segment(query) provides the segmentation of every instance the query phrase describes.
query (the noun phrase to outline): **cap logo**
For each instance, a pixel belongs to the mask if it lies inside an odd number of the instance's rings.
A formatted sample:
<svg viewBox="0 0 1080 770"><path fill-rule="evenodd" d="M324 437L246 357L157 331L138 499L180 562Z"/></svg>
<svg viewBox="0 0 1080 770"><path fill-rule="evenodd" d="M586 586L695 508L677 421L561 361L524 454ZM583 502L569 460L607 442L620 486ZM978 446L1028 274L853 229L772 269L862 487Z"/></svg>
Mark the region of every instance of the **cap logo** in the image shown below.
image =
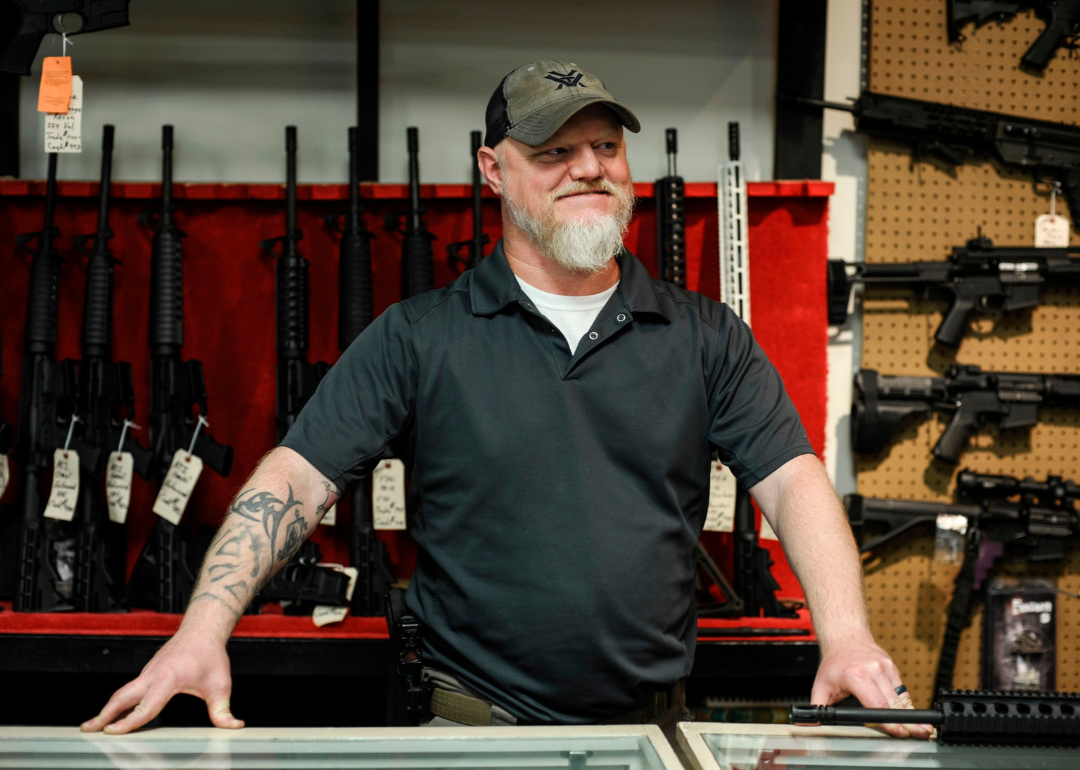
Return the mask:
<svg viewBox="0 0 1080 770"><path fill-rule="evenodd" d="M568 73L561 73L554 71L550 71L544 78L559 83L558 87L554 90L560 90L564 86L571 87L578 86L583 76L583 73L579 73L575 68Z"/></svg>

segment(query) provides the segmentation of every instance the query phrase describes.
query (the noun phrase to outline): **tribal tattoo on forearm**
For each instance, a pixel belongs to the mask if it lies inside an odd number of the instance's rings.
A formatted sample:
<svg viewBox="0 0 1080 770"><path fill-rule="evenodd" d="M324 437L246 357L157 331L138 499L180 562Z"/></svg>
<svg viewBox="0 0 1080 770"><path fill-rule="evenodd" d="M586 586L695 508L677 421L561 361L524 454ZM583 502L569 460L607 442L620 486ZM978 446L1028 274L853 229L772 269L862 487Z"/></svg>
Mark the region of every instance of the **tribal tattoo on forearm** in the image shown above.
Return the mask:
<svg viewBox="0 0 1080 770"><path fill-rule="evenodd" d="M249 603L275 572L275 564L287 562L297 552L308 533L308 523L302 512L303 502L295 498L291 484L287 484L287 499L283 501L272 492L250 488L240 493L232 503L225 521L210 544L193 601L207 599L216 601L229 608L238 619ZM328 509L331 496L341 494L335 485L325 482L326 498L316 509L316 516Z"/></svg>

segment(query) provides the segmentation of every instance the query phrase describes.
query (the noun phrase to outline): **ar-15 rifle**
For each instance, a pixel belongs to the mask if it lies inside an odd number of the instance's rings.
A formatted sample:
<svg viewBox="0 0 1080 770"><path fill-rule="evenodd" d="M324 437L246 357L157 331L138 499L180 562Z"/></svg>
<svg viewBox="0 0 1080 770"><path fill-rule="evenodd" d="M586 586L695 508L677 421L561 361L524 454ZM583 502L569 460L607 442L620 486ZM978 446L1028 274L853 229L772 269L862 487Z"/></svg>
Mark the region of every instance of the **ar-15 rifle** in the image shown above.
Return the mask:
<svg viewBox="0 0 1080 770"><path fill-rule="evenodd" d="M104 125L98 225L97 233L73 238L74 245L87 256L79 393L84 443L96 447L106 458L113 450L131 453L133 470L148 480L154 471L154 456L136 441L125 428L123 420L133 421L135 416L133 375L130 363L111 361L113 318L113 271L117 261L109 251L109 240L114 236L109 224L111 172L114 126ZM79 494L79 514L73 597L77 612L111 612L120 610L124 583L124 526L109 520L99 495L99 477L83 471Z"/></svg>
<svg viewBox="0 0 1080 770"><path fill-rule="evenodd" d="M1038 420L1038 411L1041 406L1080 406L1080 376L986 372L976 365L963 365L954 363L943 377L892 376L880 375L875 370L863 369L855 376L854 401L852 409L852 444L856 453L873 454L883 451L907 417L918 414L929 416L934 410L952 414L951 419L932 450L934 456L947 463L955 464L973 432L992 421L1002 430L1034 426Z"/></svg>
<svg viewBox="0 0 1080 770"><path fill-rule="evenodd" d="M967 330L972 313L986 313L995 310L1006 312L1034 307L1039 304L1042 287L1047 284L1080 280L1080 259L1072 259L1069 254L1080 254L1080 247L1049 248L997 247L980 233L979 237L968 240L965 247L953 247L949 260L911 263L849 263L830 259L827 270L829 324L838 325L845 323L852 284L857 283L875 287L897 286L946 293L950 298L950 306L934 335L943 346L958 347Z"/></svg>
<svg viewBox="0 0 1080 770"><path fill-rule="evenodd" d="M100 472L102 457L97 449L84 443L73 427L78 408L76 363L70 360L56 361L55 356L58 323L60 258L53 245L58 232L53 223L56 194L57 155L50 152L43 231L17 236L19 245L33 254L27 308L20 398L18 443L16 455L22 466L22 498L17 581L14 603L14 611L69 610L73 584L58 572L59 546L74 539L71 523L44 519L40 485L52 464L54 450L65 445L70 434L70 447L78 453L80 469L94 475ZM36 239L36 251L31 251L28 246L31 239Z"/></svg>
<svg viewBox="0 0 1080 770"><path fill-rule="evenodd" d="M1067 747L1080 745L1080 693L946 691L940 693L934 708L929 710L869 709L858 707L793 705L790 709L790 723L800 725L853 725L889 723L926 724L937 727L937 742L943 745L999 745L1012 746Z"/></svg>
<svg viewBox="0 0 1080 770"><path fill-rule="evenodd" d="M276 280L277 388L277 441L283 440L330 367L324 362L311 363L307 359L309 340L309 312L308 261L298 252L297 244L304 236L297 226L296 171L297 131L295 126L286 126L286 231L283 236L260 242L260 249L277 260ZM317 545L309 540L259 593L248 610L257 613L265 601L286 602L286 614L310 614L315 605L345 605L348 579L344 574L318 565L321 555Z"/></svg>
<svg viewBox="0 0 1080 770"><path fill-rule="evenodd" d="M427 210L420 204L418 152L418 129L410 126L407 131L409 162L409 189L410 205L407 211L385 216L384 221L387 227L403 235L402 248L402 298L406 298L434 289L434 263L431 243L436 237L423 227L422 216ZM397 221L403 220L404 228Z"/></svg>
<svg viewBox="0 0 1080 770"><path fill-rule="evenodd" d="M323 556L317 544L307 539L294 556L257 594L248 610L249 615L258 613L267 601L281 604L285 615L311 615L316 606L347 606L348 576L343 572L318 565Z"/></svg>
<svg viewBox="0 0 1080 770"><path fill-rule="evenodd" d="M308 318L309 303L308 272L309 262L298 252L297 243L304 237L296 222L296 166L297 134L295 126L286 126L287 171L286 192L286 231L283 236L260 242L260 249L277 260L276 277L276 327L278 360L277 371L277 441L281 441L329 368L325 362L310 363L306 360L309 345ZM273 250L280 244L280 252Z"/></svg>
<svg viewBox="0 0 1080 770"><path fill-rule="evenodd" d="M1080 33L1080 0L1023 0L1019 2L1003 2L999 0L947 0L947 33L949 42L960 42L965 40L961 30L967 23L974 22L976 28L995 20L1002 22L1007 21L1023 10L1031 9L1047 25L1021 58L1020 67L1039 72L1043 71L1057 49L1063 47L1073 50L1077 47L1075 40Z"/></svg>
<svg viewBox="0 0 1080 770"><path fill-rule="evenodd" d="M911 145L914 150L913 161L925 153L933 155L951 165L961 165L968 156L994 158L1006 165L1030 171L1036 181L1048 180L1059 184L1068 203L1074 226L1080 232L1080 127L869 92L865 92L851 105L806 98L780 95L776 98L853 113L858 131L874 136Z"/></svg>
<svg viewBox="0 0 1080 770"><path fill-rule="evenodd" d="M667 128L666 133L666 147L669 175L656 181L654 188L656 197L657 221L658 274L661 280L667 281L682 287L686 287L685 219L685 187L683 178L676 172L677 132L676 128Z"/></svg>
<svg viewBox="0 0 1080 770"><path fill-rule="evenodd" d="M153 229L151 267L149 343L151 348L150 431L151 450L156 460L159 483L163 483L177 449L191 449L206 465L225 478L231 472L232 446L218 444L192 415L196 406L200 417L207 414L207 395L201 362L180 358L184 339L183 318L183 273L181 239L185 235L173 222L172 179L173 126L165 125L162 132L163 165L161 206L157 212L147 212L139 217L143 225ZM126 604L154 609L164 613L178 613L184 611L193 587L202 553L190 553L178 526L159 517L134 567L128 587Z"/></svg>
<svg viewBox="0 0 1080 770"><path fill-rule="evenodd" d="M1080 531L1080 519L1074 506L1080 491L1073 483L1051 475L1044 482L1003 476L979 474L964 470L957 477L957 491L961 502L954 504L868 498L857 495L845 496L845 504L853 529L864 553L875 550L904 532L925 523L936 523L939 515L961 515L967 520L964 555L953 596L949 606L946 629L935 682L935 691L951 689L961 632L968 621L973 592L981 587L982 580L1004 548L1008 557L1016 561L1037 562L1064 559L1065 540Z"/></svg>
<svg viewBox="0 0 1080 770"><path fill-rule="evenodd" d="M0 71L29 76L43 37L49 33L75 35L129 25L128 8L130 0L0 0L0 19L5 22L0 28ZM80 16L81 24L77 28L65 29L63 19L73 14Z"/></svg>
<svg viewBox="0 0 1080 770"><path fill-rule="evenodd" d="M373 236L364 227L361 216L363 212L359 192L358 149L357 128L349 128L349 184L350 206L345 215L345 226L338 229L342 234L339 269L340 302L338 347L343 353L358 335L370 325L374 316L372 285L370 241ZM359 616L381 616L384 612L384 598L394 580L385 544L378 540L374 532L369 480L364 479L354 485L337 503L339 511L346 512L351 506L350 529L350 560L358 575L351 602L352 614ZM327 216L327 225L335 223L342 214Z"/></svg>
<svg viewBox="0 0 1080 770"><path fill-rule="evenodd" d="M482 231L482 191L483 179L479 166L478 154L482 143L481 131L471 131L471 148L473 164L471 195L472 193L473 237L469 240L452 243L446 246L448 265L454 270L459 263L466 270L475 267L483 257L483 247L489 243L489 236ZM462 248L467 248L467 257L461 258L460 253Z"/></svg>

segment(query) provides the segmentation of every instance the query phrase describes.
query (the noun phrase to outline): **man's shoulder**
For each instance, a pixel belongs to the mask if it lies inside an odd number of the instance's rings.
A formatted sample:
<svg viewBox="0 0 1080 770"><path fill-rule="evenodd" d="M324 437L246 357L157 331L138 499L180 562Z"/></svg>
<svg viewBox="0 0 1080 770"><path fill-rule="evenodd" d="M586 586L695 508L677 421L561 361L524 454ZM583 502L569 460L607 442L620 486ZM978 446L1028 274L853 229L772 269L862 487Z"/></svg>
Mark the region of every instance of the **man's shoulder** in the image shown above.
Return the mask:
<svg viewBox="0 0 1080 770"><path fill-rule="evenodd" d="M725 304L695 291L688 290L662 280L653 280L657 293L663 306L672 319L698 319L717 332L731 325L737 318L733 311Z"/></svg>
<svg viewBox="0 0 1080 770"><path fill-rule="evenodd" d="M474 270L467 270L460 276L445 286L402 300L400 306L405 318L411 326L431 319L441 317L445 313L458 314L462 312L471 312L470 289Z"/></svg>

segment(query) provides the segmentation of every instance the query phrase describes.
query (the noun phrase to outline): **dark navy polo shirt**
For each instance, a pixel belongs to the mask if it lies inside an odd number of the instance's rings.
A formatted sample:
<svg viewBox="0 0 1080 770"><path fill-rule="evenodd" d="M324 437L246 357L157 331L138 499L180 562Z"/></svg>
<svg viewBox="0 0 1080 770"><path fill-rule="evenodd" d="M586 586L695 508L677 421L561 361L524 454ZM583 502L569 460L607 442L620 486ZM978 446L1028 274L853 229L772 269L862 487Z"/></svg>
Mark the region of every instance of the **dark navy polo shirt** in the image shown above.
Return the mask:
<svg viewBox="0 0 1080 770"><path fill-rule="evenodd" d="M500 242L489 257L446 287L394 304L357 338L327 375L283 441L341 487L368 474L382 457L401 456L410 468L410 531L420 552L406 601L424 624L423 661L448 672L525 722L591 723L629 711L691 671L696 639L692 553L705 521L712 449L750 487L791 459L813 451L779 376L740 319L724 304L655 280L628 251L620 255L621 282L572 356L561 333L535 307L511 272Z"/></svg>

